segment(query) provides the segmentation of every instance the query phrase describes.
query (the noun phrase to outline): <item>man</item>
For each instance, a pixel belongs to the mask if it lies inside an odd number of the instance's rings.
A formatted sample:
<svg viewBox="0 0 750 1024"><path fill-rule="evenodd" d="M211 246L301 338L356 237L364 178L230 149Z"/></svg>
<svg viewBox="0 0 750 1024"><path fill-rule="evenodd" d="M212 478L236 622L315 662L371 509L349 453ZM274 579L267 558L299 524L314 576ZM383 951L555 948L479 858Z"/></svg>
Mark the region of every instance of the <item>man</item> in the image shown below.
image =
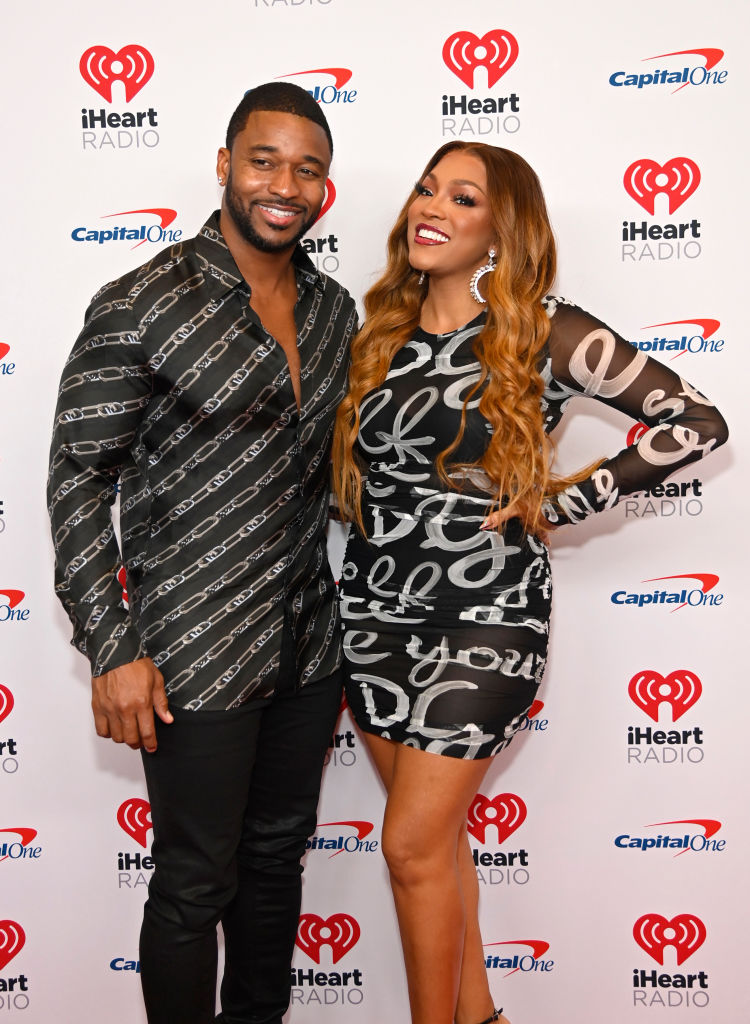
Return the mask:
<svg viewBox="0 0 750 1024"><path fill-rule="evenodd" d="M345 290L317 271L297 242L312 227L323 202L333 144L325 117L309 93L290 83L269 83L247 93L232 116L216 168L224 202L194 239L175 245L96 294L62 378L52 449L49 499L57 561L57 591L74 625L74 644L91 659L95 728L100 735L142 750L154 829L154 872L144 913L140 956L144 995L150 1024L280 1024L290 995L290 963L299 916L301 856L313 830L323 761L340 703L339 626L325 546L330 442L335 410L345 390L349 341L355 326L354 303ZM116 578L121 559L109 511L120 480L120 519L129 611ZM221 988L222 1015L215 1019L218 922L222 922L227 959Z"/></svg>

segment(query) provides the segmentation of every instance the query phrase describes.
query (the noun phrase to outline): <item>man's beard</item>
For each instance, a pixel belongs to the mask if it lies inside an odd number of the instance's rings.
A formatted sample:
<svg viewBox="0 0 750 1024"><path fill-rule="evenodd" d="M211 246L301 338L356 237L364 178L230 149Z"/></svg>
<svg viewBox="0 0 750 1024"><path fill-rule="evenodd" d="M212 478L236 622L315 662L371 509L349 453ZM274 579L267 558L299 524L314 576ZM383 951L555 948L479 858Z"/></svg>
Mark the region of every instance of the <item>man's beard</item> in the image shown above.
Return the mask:
<svg viewBox="0 0 750 1024"><path fill-rule="evenodd" d="M252 224L250 211L243 208L233 188L231 170L228 175L225 190L225 201L227 209L236 227L244 239L251 245L260 251L266 253L276 253L281 252L292 247L310 230L318 216L318 210L305 222L294 237L276 240L265 237L257 232ZM265 205L272 205L274 201L268 201Z"/></svg>

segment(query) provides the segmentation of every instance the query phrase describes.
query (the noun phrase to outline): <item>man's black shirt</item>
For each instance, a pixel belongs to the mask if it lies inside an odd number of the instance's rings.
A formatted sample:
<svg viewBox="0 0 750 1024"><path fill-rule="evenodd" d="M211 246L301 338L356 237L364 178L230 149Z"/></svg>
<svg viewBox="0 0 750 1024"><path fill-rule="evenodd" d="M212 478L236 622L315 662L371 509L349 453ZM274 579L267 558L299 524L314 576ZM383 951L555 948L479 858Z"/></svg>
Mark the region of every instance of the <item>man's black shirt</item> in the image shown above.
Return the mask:
<svg viewBox="0 0 750 1024"><path fill-rule="evenodd" d="M94 676L148 654L163 673L171 705L218 711L273 694L282 642L294 645L301 685L330 674L341 660L334 584L326 556L330 444L335 410L346 390L349 341L357 323L354 302L344 288L316 270L300 246L293 255L299 296L294 310L301 367L301 409L298 413L286 356L249 305L250 291L227 248L214 213L195 238L172 246L143 266L104 287L93 299L83 328L62 375L51 454L49 501L56 555L56 589L74 625L73 643L89 657ZM122 557L110 515L119 480ZM124 604L116 572L125 561L129 609Z"/></svg>

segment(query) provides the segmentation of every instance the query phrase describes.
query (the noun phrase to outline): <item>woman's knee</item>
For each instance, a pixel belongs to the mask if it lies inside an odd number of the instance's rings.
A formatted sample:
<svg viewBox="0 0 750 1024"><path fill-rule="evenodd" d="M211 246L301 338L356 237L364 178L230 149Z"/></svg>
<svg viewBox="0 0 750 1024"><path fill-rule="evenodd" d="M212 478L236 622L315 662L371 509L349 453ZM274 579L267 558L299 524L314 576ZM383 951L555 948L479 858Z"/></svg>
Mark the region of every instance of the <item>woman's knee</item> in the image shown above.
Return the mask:
<svg viewBox="0 0 750 1024"><path fill-rule="evenodd" d="M406 823L396 820L386 821L383 828L382 843L382 851L392 879L398 883L409 886L422 883L442 874L456 871L456 844L446 835L434 835L429 828L421 828L413 822Z"/></svg>

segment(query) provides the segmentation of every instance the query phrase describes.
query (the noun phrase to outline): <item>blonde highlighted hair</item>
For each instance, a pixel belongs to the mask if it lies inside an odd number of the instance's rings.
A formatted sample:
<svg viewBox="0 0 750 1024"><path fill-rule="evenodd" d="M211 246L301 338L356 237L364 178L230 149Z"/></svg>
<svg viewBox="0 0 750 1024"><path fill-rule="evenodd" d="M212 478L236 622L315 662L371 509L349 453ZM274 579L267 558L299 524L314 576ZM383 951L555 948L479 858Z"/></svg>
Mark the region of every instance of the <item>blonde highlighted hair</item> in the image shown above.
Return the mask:
<svg viewBox="0 0 750 1024"><path fill-rule="evenodd" d="M537 363L551 329L542 301L551 289L556 270L555 244L539 179L525 160L511 151L483 144L458 142L444 144L430 159L419 181L448 153L459 151L480 158L486 170L491 219L499 245L496 268L483 278L487 297L486 323L474 342L474 352L481 366L480 378L467 394L457 437L438 457L436 465L443 482L455 489L463 471L480 468L490 481L495 507L503 507L503 518L519 517L528 533L538 532L548 525L542 509L544 499L590 474L592 466L569 478L555 477L550 470L555 447L545 433L540 401L545 387ZM364 297L365 323L352 345L349 391L338 410L333 447L333 484L342 518L357 523L364 533L361 511L362 477L354 452L363 397L384 382L394 354L410 340L419 324L421 306L428 289L408 263L407 212L416 195L412 193L400 212L388 239L386 271ZM450 457L463 439L467 404L480 393L479 411L492 427L492 436L482 457L475 464L450 464Z"/></svg>

